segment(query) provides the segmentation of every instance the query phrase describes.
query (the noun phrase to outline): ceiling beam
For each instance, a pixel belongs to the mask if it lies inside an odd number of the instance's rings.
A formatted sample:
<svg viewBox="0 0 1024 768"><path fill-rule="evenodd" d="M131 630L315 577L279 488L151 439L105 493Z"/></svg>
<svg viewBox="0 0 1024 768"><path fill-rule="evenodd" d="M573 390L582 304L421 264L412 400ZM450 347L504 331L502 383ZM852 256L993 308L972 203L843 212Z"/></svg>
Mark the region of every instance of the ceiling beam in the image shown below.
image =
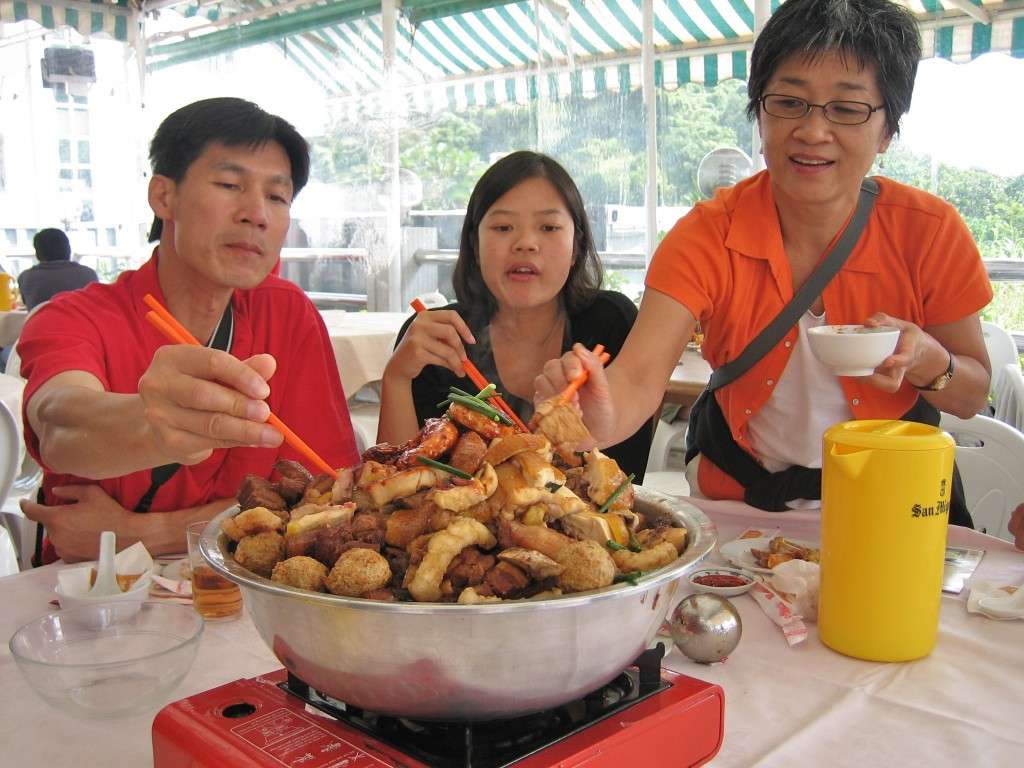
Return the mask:
<svg viewBox="0 0 1024 768"><path fill-rule="evenodd" d="M983 8L973 4L970 0L944 0L950 5L955 7L963 12L967 15L986 25L991 25L992 21L991 15Z"/></svg>

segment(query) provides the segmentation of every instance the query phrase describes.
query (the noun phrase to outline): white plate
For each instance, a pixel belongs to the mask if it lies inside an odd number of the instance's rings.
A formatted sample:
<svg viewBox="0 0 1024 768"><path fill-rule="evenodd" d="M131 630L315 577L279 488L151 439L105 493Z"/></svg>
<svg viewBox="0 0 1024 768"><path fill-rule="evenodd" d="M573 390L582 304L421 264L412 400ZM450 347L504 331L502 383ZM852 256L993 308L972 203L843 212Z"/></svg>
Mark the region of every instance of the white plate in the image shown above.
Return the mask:
<svg viewBox="0 0 1024 768"><path fill-rule="evenodd" d="M758 537L760 538L739 539L733 540L720 545L720 552L725 559L737 567L758 573L767 574L773 573L770 569L760 567L750 552L751 549L768 550L771 537ZM786 537L788 541L803 547L819 548L819 543Z"/></svg>

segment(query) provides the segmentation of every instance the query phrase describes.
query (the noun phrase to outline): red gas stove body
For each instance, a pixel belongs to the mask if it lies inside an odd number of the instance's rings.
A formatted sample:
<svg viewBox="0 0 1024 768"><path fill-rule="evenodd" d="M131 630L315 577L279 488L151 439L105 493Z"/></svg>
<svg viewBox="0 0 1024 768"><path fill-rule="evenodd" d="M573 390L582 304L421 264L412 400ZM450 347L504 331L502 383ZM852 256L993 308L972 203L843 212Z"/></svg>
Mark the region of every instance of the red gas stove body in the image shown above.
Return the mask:
<svg viewBox="0 0 1024 768"><path fill-rule="evenodd" d="M256 768L428 768L439 765L476 766L477 762L426 762L362 730L328 716L278 686L287 679L285 669L263 676L234 682L171 704L159 712L153 723L154 768L223 768L227 766L250 766ZM702 765L717 753L723 740L724 695L721 687L663 669L660 680L670 685L511 763L499 763L517 768L600 768L604 766L658 768Z"/></svg>

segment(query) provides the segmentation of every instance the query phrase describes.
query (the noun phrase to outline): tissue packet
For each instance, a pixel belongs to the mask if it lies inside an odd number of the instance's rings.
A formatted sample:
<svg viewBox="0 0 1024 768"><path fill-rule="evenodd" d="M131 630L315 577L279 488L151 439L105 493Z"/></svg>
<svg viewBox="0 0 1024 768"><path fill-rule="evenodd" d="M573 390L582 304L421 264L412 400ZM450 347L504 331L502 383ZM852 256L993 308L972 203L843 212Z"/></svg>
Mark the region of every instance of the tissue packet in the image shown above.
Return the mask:
<svg viewBox="0 0 1024 768"><path fill-rule="evenodd" d="M818 607L818 601L820 586L820 564L801 560L791 560L775 566L772 570L772 575L768 577L771 587L792 607L793 611L806 621L816 622Z"/></svg>

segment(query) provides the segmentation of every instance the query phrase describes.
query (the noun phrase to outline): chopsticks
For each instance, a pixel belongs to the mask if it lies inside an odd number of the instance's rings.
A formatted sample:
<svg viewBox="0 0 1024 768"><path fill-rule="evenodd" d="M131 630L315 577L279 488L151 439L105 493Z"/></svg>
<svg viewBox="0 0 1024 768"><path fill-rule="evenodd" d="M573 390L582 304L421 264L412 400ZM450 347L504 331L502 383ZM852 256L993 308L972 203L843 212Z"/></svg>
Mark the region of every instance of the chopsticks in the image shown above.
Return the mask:
<svg viewBox="0 0 1024 768"><path fill-rule="evenodd" d="M589 377L589 371L583 370L577 377L573 379L565 389L560 393L559 398L562 404L567 404L575 393L585 384ZM599 358L602 364L606 364L610 359L610 355L604 351L604 344L597 344L592 353Z"/></svg>
<svg viewBox="0 0 1024 768"><path fill-rule="evenodd" d="M529 430L515 412L499 395L495 394L488 398L489 402L493 403L496 407L512 420L517 428L527 434ZM464 358L461 362L471 381L482 391L490 384L477 368L468 358ZM415 298L409 303L416 313L421 313L427 309L420 299Z"/></svg>
<svg viewBox="0 0 1024 768"><path fill-rule="evenodd" d="M159 330L169 340L176 343L194 346L202 346L188 330L178 322L164 306L150 294L145 294L143 301L153 310L146 313L146 319ZM281 432L288 443L321 471L337 479L337 472L273 413L268 416L268 423Z"/></svg>

